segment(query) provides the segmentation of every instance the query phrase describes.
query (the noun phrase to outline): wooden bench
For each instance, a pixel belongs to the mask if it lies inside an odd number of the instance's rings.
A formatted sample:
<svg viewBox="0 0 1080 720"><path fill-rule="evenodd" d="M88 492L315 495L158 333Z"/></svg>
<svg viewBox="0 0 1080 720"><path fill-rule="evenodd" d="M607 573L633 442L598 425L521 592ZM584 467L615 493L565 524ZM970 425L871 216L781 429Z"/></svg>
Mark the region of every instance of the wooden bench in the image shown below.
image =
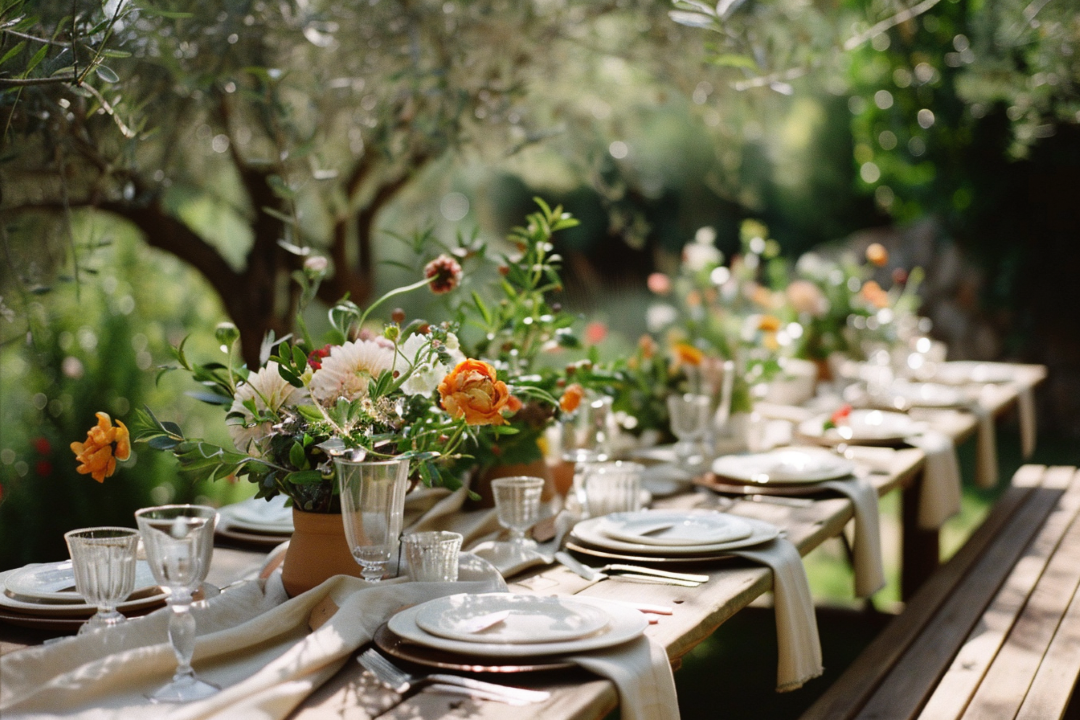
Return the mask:
<svg viewBox="0 0 1080 720"><path fill-rule="evenodd" d="M1023 466L977 531L947 564L940 568L832 687L802 716L802 720L843 720L849 718L960 718L971 719L1026 718L1041 720L1065 716L1080 670L1080 495L1080 472L1074 467Z"/></svg>

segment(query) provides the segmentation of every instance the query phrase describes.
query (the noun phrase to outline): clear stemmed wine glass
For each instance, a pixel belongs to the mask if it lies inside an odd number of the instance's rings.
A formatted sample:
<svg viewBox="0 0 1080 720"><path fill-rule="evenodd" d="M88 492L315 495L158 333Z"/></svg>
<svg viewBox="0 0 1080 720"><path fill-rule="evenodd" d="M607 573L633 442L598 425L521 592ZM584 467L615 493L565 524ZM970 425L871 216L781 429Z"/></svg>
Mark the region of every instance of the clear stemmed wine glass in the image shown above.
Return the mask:
<svg viewBox="0 0 1080 720"><path fill-rule="evenodd" d="M353 461L343 458L334 458L338 476L345 534L352 554L361 568L361 577L370 582L378 582L386 575L391 559L397 555L403 523L404 499L408 482L409 460L397 458L383 461Z"/></svg>
<svg viewBox="0 0 1080 720"><path fill-rule="evenodd" d="M710 413L710 398L705 395L688 393L672 395L667 398L671 430L678 440L675 449L676 455L680 461L689 465L700 464L703 460L700 442L706 431Z"/></svg>
<svg viewBox="0 0 1080 720"><path fill-rule="evenodd" d="M609 460L610 454L610 442L608 425L613 399L607 396L599 396L585 399L572 414L561 422L561 453L562 461L575 464L572 486L572 496L579 507L583 507L585 502L581 471L584 463Z"/></svg>
<svg viewBox="0 0 1080 720"><path fill-rule="evenodd" d="M137 548L140 535L136 529L117 527L95 527L69 531L64 535L71 557L76 589L86 602L97 607L97 613L79 628L79 635L125 622L127 618L116 609L117 605L130 595L135 585Z"/></svg>
<svg viewBox="0 0 1080 720"><path fill-rule="evenodd" d="M213 549L213 535L218 513L211 507L194 505L167 505L138 510L135 515L142 536L148 562L156 580L168 593L167 601L172 611L169 626L169 638L178 662L178 667L171 681L148 697L155 702L186 702L205 698L219 691L219 687L197 678L191 666L191 658L194 650L196 622L190 611L193 593L200 587L208 572Z"/></svg>
<svg viewBox="0 0 1080 720"><path fill-rule="evenodd" d="M519 552L535 547L535 542L525 537L525 532L539 520L541 498L544 482L542 478L526 476L516 476L491 480L499 524L510 531L509 543L512 549Z"/></svg>

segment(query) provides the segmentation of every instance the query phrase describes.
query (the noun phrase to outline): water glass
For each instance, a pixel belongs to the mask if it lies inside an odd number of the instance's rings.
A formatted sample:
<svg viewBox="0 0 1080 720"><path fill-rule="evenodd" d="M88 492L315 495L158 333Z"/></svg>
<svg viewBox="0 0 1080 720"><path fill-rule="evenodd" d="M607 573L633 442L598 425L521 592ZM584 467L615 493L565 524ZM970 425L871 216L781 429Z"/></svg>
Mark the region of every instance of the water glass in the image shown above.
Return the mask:
<svg viewBox="0 0 1080 720"><path fill-rule="evenodd" d="M534 542L525 538L525 532L540 519L540 506L544 480L538 477L522 476L495 479L491 481L499 524L510 531L510 544L519 549L535 546Z"/></svg>
<svg viewBox="0 0 1080 720"><path fill-rule="evenodd" d="M354 461L335 457L335 464L338 475L345 535L353 557L361 567L361 577L370 582L378 582L388 575L391 560L397 557L403 524L404 502L408 482L409 460L398 458L381 461Z"/></svg>
<svg viewBox="0 0 1080 720"><path fill-rule="evenodd" d="M623 461L591 463L584 466L583 473L587 512L590 517L597 517L617 512L633 512L641 509L641 491L644 468L641 464Z"/></svg>
<svg viewBox="0 0 1080 720"><path fill-rule="evenodd" d="M150 568L157 582L166 589L171 610L168 634L179 666L170 682L148 697L155 702L187 702L208 697L219 691L219 687L197 678L191 666L196 637L196 621L190 610L194 593L202 584L208 572L213 550L213 536L218 514L212 507L193 505L166 505L139 510L135 514Z"/></svg>
<svg viewBox="0 0 1080 720"><path fill-rule="evenodd" d="M574 463L608 459L610 454L608 425L613 399L607 395L584 400L570 416L561 422L561 437L562 459Z"/></svg>
<svg viewBox="0 0 1080 720"><path fill-rule="evenodd" d="M135 583L137 547L140 535L136 529L117 527L94 527L74 530L64 535L72 562L76 589L89 605L97 607L97 613L79 628L79 635L125 622L126 617L115 608L133 592Z"/></svg>
<svg viewBox="0 0 1080 720"><path fill-rule="evenodd" d="M462 534L446 531L431 531L414 533L403 536L402 540L410 575L413 581L422 582L455 582L458 577L458 557L463 538Z"/></svg>
<svg viewBox="0 0 1080 720"><path fill-rule="evenodd" d="M709 425L711 405L710 397L704 395L688 393L668 396L667 401L671 430L678 440L675 449L676 457L686 465L697 465L704 461L701 451L701 442Z"/></svg>

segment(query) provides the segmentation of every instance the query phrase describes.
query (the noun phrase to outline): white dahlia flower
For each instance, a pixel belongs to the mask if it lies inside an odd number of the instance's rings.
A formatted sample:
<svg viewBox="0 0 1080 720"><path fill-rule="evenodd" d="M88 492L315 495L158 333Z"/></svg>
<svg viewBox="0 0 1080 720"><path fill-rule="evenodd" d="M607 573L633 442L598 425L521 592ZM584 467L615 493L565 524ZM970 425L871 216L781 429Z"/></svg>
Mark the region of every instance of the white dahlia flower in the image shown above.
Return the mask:
<svg viewBox="0 0 1080 720"><path fill-rule="evenodd" d="M238 388L229 413L241 413L245 419L242 424L228 424L228 430L237 449L256 457L262 456L261 442L270 436L271 423L267 422L252 424L254 419L252 413L244 405L244 401L253 400L256 408L261 411L270 410L276 412L286 407L292 407L310 402L307 390L294 387L280 376L278 363L271 361L257 372L250 374L246 382Z"/></svg>
<svg viewBox="0 0 1080 720"><path fill-rule="evenodd" d="M371 380L378 377L383 371L392 369L394 362L394 351L374 341L360 340L333 347L328 357L322 360L322 367L313 374L310 384L310 391L315 400L324 405L333 404L340 398L352 401L365 395Z"/></svg>

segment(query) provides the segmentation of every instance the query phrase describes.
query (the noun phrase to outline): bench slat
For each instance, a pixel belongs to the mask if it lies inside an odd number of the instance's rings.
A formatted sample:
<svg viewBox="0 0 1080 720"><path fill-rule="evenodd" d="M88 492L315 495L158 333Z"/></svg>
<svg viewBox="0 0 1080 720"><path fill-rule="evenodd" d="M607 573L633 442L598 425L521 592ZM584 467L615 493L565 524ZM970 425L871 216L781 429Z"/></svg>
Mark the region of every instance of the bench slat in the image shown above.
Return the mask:
<svg viewBox="0 0 1080 720"><path fill-rule="evenodd" d="M963 717L973 719L991 717L1015 717L1029 689L1080 582L1080 522L1074 522L1055 552L1038 584L1033 591L1002 648L995 658ZM1063 705L1058 712L1040 716L1046 718L1057 717L1064 709Z"/></svg>
<svg viewBox="0 0 1080 720"><path fill-rule="evenodd" d="M1056 548L1080 510L1080 478L1069 468L1048 470L1044 488L1056 488L1070 481L1073 488L1063 496L1034 541L1018 561L1006 581L960 649L950 667L937 685L919 718L956 718L962 714L1000 649L1033 590L1040 581Z"/></svg>
<svg viewBox="0 0 1080 720"><path fill-rule="evenodd" d="M894 664L885 680L856 718L912 718L918 713L986 608L1061 496L1062 490L1043 487L1034 491L1008 524L993 540L949 595L940 605L933 617L920 631L903 656Z"/></svg>
<svg viewBox="0 0 1080 720"><path fill-rule="evenodd" d="M802 716L802 720L839 720L850 717L864 704L888 673L890 669L961 581L983 552L999 535L1029 498L1035 488L1041 486L1045 467L1029 465L1020 469L1009 487L994 506L984 521L952 559L926 582L907 605L903 613L894 619L862 653L854 666L831 686Z"/></svg>

